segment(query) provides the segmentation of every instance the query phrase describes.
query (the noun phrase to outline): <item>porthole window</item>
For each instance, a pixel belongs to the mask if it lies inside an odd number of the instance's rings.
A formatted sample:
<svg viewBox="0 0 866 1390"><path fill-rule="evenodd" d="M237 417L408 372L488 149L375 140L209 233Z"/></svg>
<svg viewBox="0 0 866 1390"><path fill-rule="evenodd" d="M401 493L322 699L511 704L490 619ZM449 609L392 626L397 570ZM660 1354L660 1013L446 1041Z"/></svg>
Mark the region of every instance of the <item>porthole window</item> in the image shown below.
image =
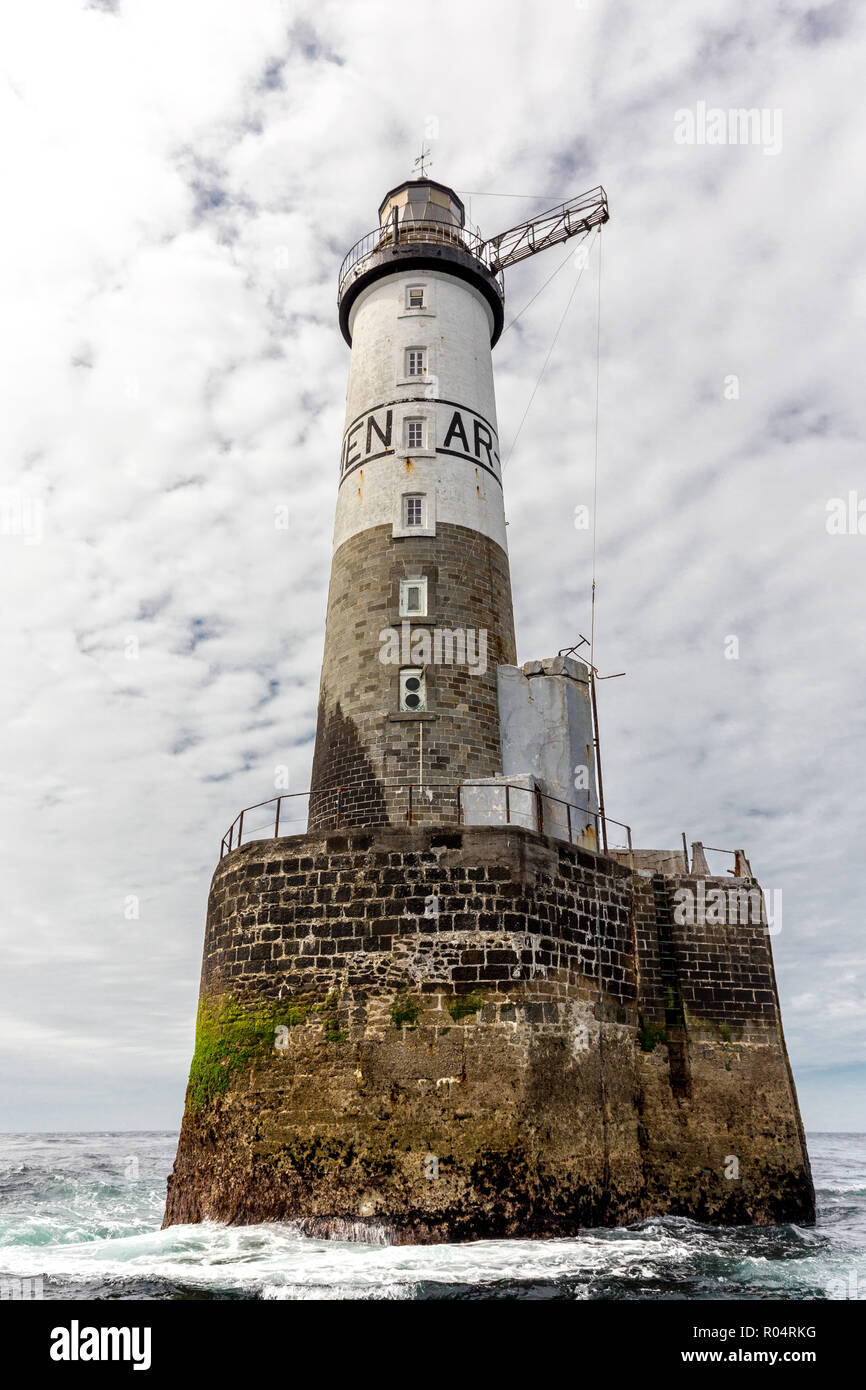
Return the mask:
<svg viewBox="0 0 866 1390"><path fill-rule="evenodd" d="M400 671L400 710L408 712L419 712L426 710L426 678L422 669L414 668L406 668Z"/></svg>

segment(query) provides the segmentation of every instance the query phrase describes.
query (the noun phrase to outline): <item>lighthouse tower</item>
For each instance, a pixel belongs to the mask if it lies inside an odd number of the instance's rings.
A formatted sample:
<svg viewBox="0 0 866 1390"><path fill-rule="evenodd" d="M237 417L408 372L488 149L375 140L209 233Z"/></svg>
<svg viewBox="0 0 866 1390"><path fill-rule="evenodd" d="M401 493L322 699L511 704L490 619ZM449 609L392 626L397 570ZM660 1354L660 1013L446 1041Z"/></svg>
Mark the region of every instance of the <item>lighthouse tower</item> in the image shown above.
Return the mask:
<svg viewBox="0 0 866 1390"><path fill-rule="evenodd" d="M351 354L310 806L310 829L405 822L409 786L416 789L415 814L425 807L432 818L451 818L458 783L502 772L496 667L515 663L513 616L491 354L503 326L503 283L486 245L466 228L463 203L451 189L424 177L403 183L386 194L379 211L380 228L353 247L342 265L338 291L340 324Z"/></svg>
<svg viewBox="0 0 866 1390"><path fill-rule="evenodd" d="M665 1213L721 1222L811 1221L815 1197L781 1024L761 896L742 851L734 859L739 888L674 850L641 850L598 843L606 819L592 780L591 678L586 664L564 653L517 667L491 354L503 326L503 269L608 220L606 196L600 187L483 242L466 228L462 202L451 189L422 177L393 188L381 204L380 225L349 252L338 279L340 324L351 351L308 831L288 834L281 798L240 812L223 841L209 896L195 1050L164 1223L289 1221L310 1235L405 1242L572 1236L584 1226L619 1224ZM759 914L746 921L684 920L676 905L698 893L755 893ZM261 836L264 805L275 817Z"/></svg>

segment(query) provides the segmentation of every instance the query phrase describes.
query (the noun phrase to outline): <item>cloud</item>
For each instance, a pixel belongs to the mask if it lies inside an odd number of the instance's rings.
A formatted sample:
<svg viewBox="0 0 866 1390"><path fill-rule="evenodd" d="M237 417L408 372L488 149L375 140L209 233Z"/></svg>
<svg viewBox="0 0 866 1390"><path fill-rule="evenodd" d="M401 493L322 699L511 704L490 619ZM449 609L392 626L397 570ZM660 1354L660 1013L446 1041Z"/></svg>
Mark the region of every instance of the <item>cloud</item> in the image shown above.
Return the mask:
<svg viewBox="0 0 866 1390"><path fill-rule="evenodd" d="M862 578L864 537L827 535L826 500L862 486L862 414L858 351L866 296L857 188L864 18L848 5L711 3L553 5L537 23L521 7L445 2L434 15L376 4L134 0L74 8L57 3L5 16L3 253L6 486L19 489L41 520L42 536L0 535L4 604L2 712L7 737L2 786L6 849L7 1038L26 1042L28 1088L16 1090L10 1123L94 1115L85 1085L63 1104L56 1075L100 1077L102 1114L123 1116L131 1093L142 1124L167 1125L178 1119L189 1055L207 887L222 832L241 807L272 795L276 766L288 764L292 790L307 786L314 724L348 355L335 321L336 274L344 252L372 225L382 193L407 174L426 130L436 177L460 189L486 236L600 180L611 195L612 219L603 236L596 653L603 672L628 671L602 687L602 735L609 809L646 845L678 845L680 834L747 851L767 889L783 889L783 930L773 940L790 1051L797 1069L862 1064ZM504 475L520 659L553 654L589 628L590 537L571 525L575 505L593 502L596 250ZM500 343L495 355L501 436L507 454L577 273L568 264ZM675 113L697 104L782 111L782 149L676 144ZM554 271L553 252L509 271L509 309L520 309ZM724 657L727 636L739 637L739 659Z"/></svg>

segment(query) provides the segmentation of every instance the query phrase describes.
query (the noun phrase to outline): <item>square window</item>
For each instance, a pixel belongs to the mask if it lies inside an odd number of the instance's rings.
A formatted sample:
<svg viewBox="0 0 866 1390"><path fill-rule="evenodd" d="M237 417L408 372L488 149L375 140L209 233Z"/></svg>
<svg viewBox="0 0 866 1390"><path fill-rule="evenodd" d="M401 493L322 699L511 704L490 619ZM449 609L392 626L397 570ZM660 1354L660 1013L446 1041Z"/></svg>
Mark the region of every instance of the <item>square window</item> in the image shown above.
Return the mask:
<svg viewBox="0 0 866 1390"><path fill-rule="evenodd" d="M400 581L400 616L427 616L427 582L425 577L420 579L408 579Z"/></svg>
<svg viewBox="0 0 866 1390"><path fill-rule="evenodd" d="M403 502L403 523L405 527L424 526L424 496L420 494L404 495Z"/></svg>
<svg viewBox="0 0 866 1390"><path fill-rule="evenodd" d="M424 448L424 423L423 419L417 418L405 420L405 448L418 450Z"/></svg>
<svg viewBox="0 0 866 1390"><path fill-rule="evenodd" d="M426 351L422 348L409 348L406 353L406 372L407 376L423 376L426 372Z"/></svg>
<svg viewBox="0 0 866 1390"><path fill-rule="evenodd" d="M423 286L407 286L406 297L406 307L412 309L423 309L425 306L425 290Z"/></svg>

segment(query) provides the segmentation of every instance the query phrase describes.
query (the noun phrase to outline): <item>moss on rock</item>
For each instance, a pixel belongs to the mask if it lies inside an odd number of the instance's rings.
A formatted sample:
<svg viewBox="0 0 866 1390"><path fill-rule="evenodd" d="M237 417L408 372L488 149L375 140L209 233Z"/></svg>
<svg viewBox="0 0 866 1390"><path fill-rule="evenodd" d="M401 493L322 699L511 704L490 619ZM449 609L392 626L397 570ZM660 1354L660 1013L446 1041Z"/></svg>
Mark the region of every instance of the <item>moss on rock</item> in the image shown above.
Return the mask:
<svg viewBox="0 0 866 1390"><path fill-rule="evenodd" d="M200 1111L208 1107L218 1095L226 1091L232 1074L239 1068L266 1054L273 1048L275 1035L280 1027L293 1027L306 1023L312 1006L300 1001L259 1001L252 1007L246 1007L230 995L216 999L202 999L197 1013L195 1049L190 1070L187 1105L193 1110Z"/></svg>

